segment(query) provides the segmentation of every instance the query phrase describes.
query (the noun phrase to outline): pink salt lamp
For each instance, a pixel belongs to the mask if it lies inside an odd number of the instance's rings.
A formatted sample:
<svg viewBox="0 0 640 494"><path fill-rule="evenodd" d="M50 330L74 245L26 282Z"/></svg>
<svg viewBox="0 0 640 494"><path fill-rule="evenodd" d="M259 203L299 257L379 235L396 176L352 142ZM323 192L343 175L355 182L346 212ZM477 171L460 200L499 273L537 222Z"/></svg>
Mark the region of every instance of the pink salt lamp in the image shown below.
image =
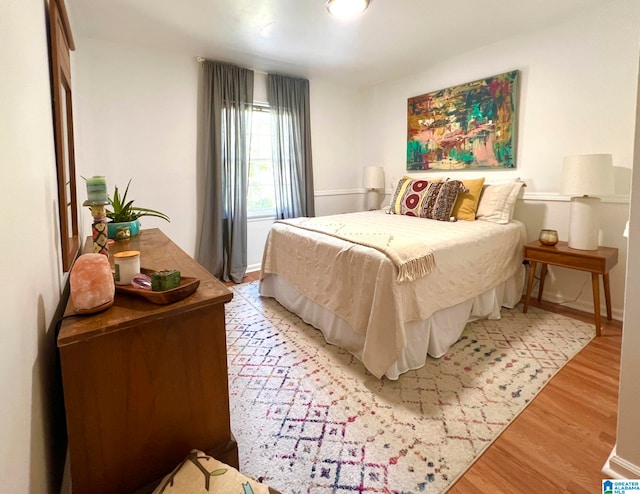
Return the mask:
<svg viewBox="0 0 640 494"><path fill-rule="evenodd" d="M70 284L71 298L76 311L82 313L82 312L89 313L105 309L113 303L115 290L115 285L110 265L108 259L105 255L96 253L90 253L79 256L75 262L70 274Z"/></svg>

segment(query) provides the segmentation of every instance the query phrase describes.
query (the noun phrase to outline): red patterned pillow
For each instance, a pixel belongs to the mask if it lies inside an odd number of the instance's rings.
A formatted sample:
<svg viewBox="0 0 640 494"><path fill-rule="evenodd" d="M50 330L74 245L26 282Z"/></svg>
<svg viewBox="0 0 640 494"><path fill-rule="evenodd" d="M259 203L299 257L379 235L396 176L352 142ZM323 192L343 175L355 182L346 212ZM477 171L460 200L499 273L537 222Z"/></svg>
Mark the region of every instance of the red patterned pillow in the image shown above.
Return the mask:
<svg viewBox="0 0 640 494"><path fill-rule="evenodd" d="M459 193L464 193L469 191L460 180L449 180L444 182L431 184L428 188L427 192L421 204L422 210L419 216L440 221L449 221Z"/></svg>
<svg viewBox="0 0 640 494"><path fill-rule="evenodd" d="M422 206L425 196L430 185L436 182L427 180L415 179L404 176L398 183L390 204L390 212L396 214L400 214L412 216L421 216Z"/></svg>

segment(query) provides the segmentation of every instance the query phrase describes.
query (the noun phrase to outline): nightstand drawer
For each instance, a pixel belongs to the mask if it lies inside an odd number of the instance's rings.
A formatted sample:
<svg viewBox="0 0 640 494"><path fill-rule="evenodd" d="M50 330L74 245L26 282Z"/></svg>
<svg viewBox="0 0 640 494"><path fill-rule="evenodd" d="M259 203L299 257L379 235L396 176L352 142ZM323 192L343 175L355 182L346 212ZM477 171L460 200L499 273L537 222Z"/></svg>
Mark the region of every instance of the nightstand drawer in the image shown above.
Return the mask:
<svg viewBox="0 0 640 494"><path fill-rule="evenodd" d="M533 261L564 267L592 272L596 272L601 273L605 272L606 263L604 258L599 258L583 256L569 256L565 253L548 249L549 250L529 249L525 248L524 258Z"/></svg>
<svg viewBox="0 0 640 494"><path fill-rule="evenodd" d="M523 249L524 259L532 261L555 265L602 274L606 273L617 264L618 258L618 249L609 247L599 246L597 250L580 250L569 248L567 242L559 242L554 246L544 246L538 241L534 241L525 245Z"/></svg>

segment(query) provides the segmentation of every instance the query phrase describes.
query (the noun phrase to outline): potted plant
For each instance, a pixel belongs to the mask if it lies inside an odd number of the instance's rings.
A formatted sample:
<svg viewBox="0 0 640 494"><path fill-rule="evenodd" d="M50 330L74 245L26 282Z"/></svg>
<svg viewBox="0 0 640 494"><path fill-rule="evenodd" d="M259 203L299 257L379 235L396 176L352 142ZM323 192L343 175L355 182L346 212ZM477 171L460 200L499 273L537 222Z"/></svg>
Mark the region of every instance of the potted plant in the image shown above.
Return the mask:
<svg viewBox="0 0 640 494"><path fill-rule="evenodd" d="M142 207L134 206L134 200L127 201L127 195L131 179L130 179L123 194L121 196L117 186L115 186L113 197L109 197L109 207L106 212L107 216L110 220L108 224L108 238L118 239L127 238L139 234L139 218L143 216L155 217L170 221L169 217L165 214L156 210Z"/></svg>

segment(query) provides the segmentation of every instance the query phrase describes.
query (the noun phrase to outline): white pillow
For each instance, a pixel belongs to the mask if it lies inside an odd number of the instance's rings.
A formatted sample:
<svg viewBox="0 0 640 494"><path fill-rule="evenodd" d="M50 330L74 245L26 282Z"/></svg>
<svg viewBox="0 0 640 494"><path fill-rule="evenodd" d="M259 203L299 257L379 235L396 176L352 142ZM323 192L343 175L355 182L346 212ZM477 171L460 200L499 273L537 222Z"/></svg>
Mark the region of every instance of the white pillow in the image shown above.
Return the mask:
<svg viewBox="0 0 640 494"><path fill-rule="evenodd" d="M509 183L494 185L485 185L479 202L476 215L477 219L501 224L505 224L510 222L513 216L516 199L524 182L511 182Z"/></svg>

